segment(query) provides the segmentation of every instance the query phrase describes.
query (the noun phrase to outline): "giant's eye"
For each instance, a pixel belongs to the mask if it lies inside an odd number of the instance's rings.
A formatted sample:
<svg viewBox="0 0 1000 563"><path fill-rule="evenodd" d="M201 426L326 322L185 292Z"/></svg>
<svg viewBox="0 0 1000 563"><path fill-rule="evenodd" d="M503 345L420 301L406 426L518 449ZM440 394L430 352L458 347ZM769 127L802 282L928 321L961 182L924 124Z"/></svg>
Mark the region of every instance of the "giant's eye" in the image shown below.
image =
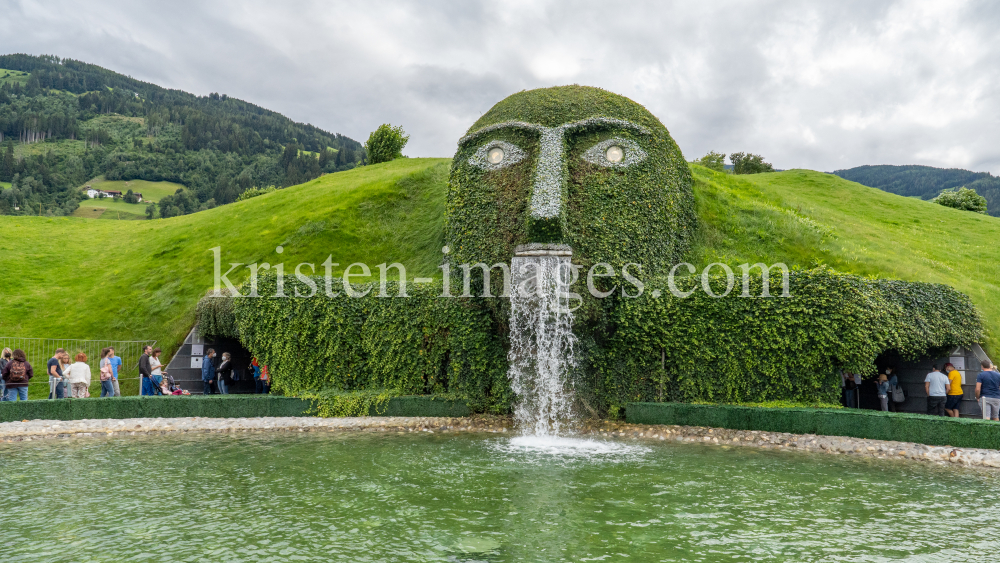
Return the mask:
<svg viewBox="0 0 1000 563"><path fill-rule="evenodd" d="M587 149L582 156L584 160L593 164L605 167L623 168L642 161L647 157L647 153L633 140L616 137L602 141Z"/></svg>
<svg viewBox="0 0 1000 563"><path fill-rule="evenodd" d="M492 140L479 148L468 160L469 164L485 170L495 170L515 164L523 160L527 155L522 149L506 141Z"/></svg>

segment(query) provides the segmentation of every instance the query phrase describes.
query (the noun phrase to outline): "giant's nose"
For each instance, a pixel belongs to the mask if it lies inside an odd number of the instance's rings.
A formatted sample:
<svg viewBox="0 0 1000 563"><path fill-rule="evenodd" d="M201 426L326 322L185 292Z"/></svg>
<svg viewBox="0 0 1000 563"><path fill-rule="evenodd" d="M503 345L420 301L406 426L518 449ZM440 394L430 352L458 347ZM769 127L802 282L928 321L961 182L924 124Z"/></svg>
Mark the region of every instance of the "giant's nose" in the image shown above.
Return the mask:
<svg viewBox="0 0 1000 563"><path fill-rule="evenodd" d="M562 242L565 224L565 215L563 202L565 189L563 146L563 128L546 128L541 131L540 142L540 149L534 177L528 217L528 237L530 242Z"/></svg>

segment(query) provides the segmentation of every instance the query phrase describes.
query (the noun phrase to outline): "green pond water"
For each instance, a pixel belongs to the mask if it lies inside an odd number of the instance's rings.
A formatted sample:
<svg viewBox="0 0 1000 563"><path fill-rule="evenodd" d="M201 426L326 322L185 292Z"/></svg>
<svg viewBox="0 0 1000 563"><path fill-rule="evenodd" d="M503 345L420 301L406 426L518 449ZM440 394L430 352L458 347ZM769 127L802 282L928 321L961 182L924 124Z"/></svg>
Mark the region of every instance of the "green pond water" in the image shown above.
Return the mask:
<svg viewBox="0 0 1000 563"><path fill-rule="evenodd" d="M813 454L663 443L591 442L576 446L527 443L496 435L354 434L192 435L174 437L64 440L0 445L0 562L164 561L511 561L987 561L1000 552L998 478L993 472Z"/></svg>

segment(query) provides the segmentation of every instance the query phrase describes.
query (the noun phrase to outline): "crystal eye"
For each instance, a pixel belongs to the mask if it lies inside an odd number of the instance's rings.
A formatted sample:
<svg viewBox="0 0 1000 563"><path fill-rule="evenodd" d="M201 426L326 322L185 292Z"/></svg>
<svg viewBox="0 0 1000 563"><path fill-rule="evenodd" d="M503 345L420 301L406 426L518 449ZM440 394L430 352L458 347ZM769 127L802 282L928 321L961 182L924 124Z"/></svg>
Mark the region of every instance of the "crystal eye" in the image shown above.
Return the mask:
<svg viewBox="0 0 1000 563"><path fill-rule="evenodd" d="M523 150L509 142L498 140L493 140L480 147L476 151L468 160L469 164L484 170L498 170L518 163L525 159L528 155Z"/></svg>
<svg viewBox="0 0 1000 563"><path fill-rule="evenodd" d="M648 155L637 142L627 138L615 137L597 143L585 151L582 156L583 160L592 164L609 168L625 168L645 160Z"/></svg>
<svg viewBox="0 0 1000 563"><path fill-rule="evenodd" d="M608 148L605 155L606 159L610 162L615 163L621 162L623 158L624 153L620 147L615 145Z"/></svg>

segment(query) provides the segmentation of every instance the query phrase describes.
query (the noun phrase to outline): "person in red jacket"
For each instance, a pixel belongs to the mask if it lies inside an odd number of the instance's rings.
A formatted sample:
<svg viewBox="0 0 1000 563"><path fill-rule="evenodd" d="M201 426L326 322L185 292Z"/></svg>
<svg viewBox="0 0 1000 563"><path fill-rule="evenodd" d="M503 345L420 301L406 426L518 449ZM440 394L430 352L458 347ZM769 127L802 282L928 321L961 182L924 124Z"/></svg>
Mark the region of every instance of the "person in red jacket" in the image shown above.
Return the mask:
<svg viewBox="0 0 1000 563"><path fill-rule="evenodd" d="M12 401L19 400L24 401L28 401L28 384L33 375L33 368L27 361L24 351L20 349L15 349L12 353L11 361L5 365L0 375L5 383L6 391L6 401Z"/></svg>

